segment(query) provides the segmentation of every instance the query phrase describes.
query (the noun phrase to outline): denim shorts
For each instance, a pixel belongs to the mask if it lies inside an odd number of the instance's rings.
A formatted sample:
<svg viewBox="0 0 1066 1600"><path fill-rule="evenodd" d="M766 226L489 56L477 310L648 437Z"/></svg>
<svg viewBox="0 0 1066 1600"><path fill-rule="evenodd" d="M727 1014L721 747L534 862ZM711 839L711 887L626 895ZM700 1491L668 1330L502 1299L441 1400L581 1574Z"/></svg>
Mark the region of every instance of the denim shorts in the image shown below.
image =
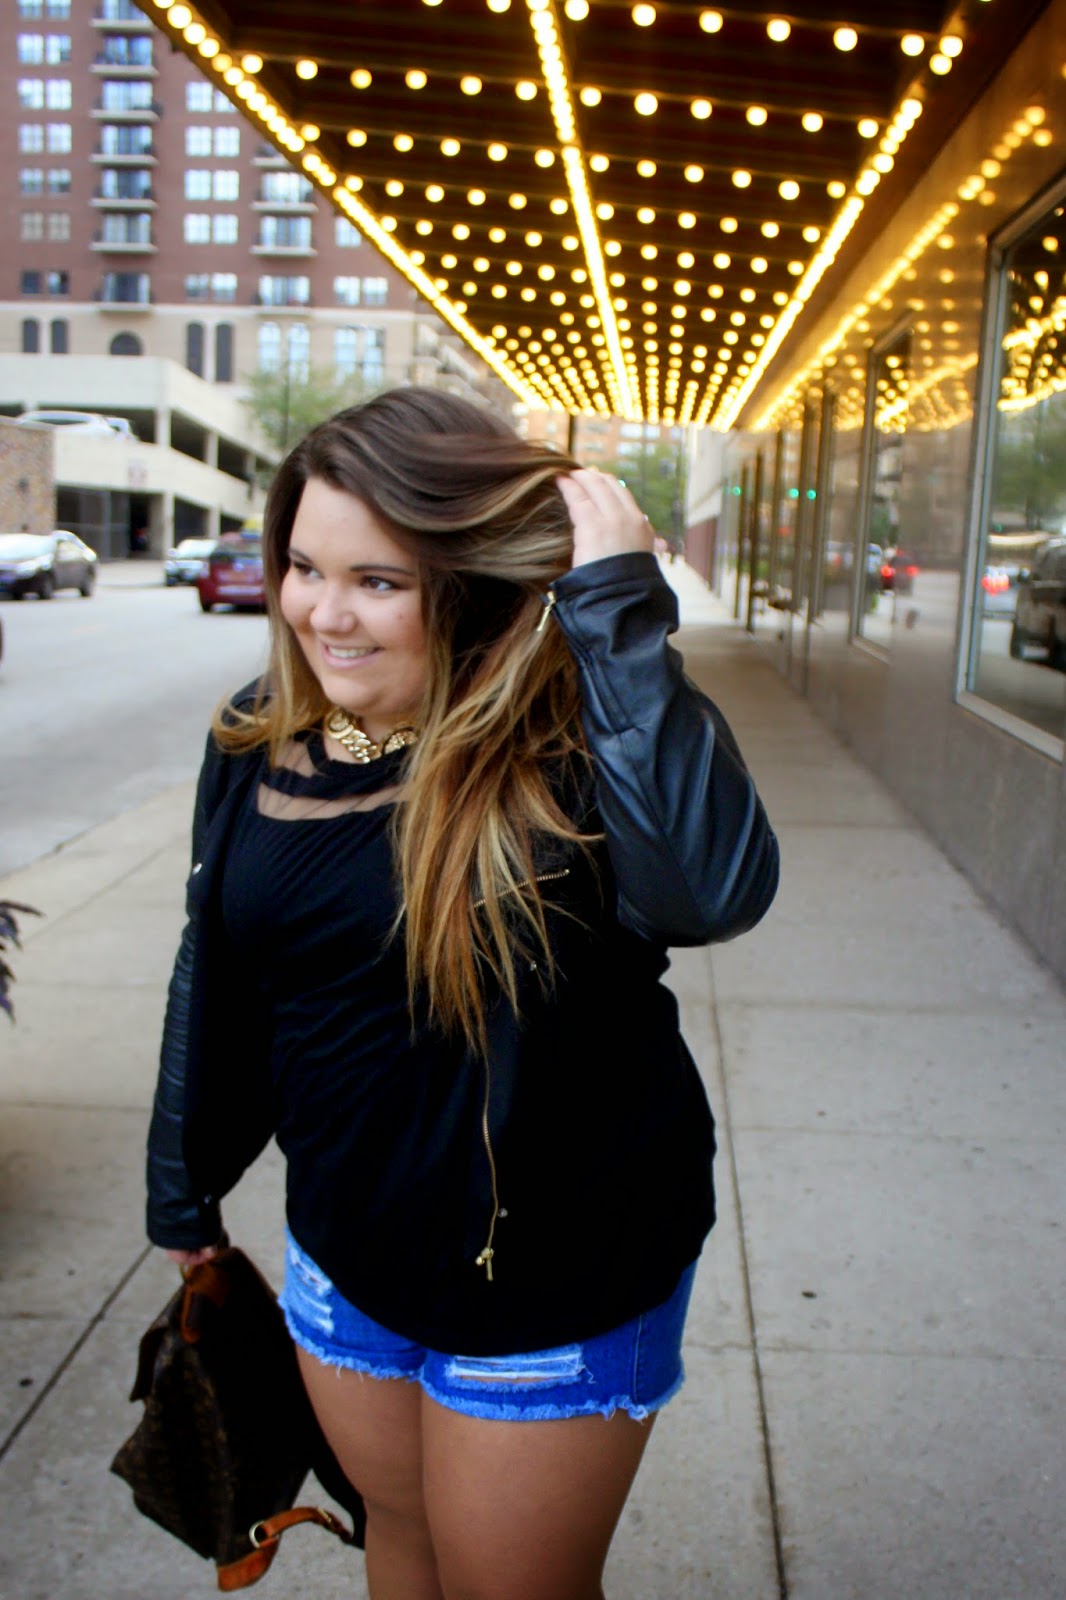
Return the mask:
<svg viewBox="0 0 1066 1600"><path fill-rule="evenodd" d="M419 1383L428 1396L447 1408L480 1418L521 1421L557 1419L594 1414L608 1416L620 1408L639 1421L664 1405L681 1387L684 1377L680 1348L696 1264L687 1267L668 1300L605 1334L550 1349L495 1357L456 1355L428 1349L386 1329L344 1299L325 1274L288 1235L285 1276L280 1302L295 1343L324 1364L382 1378L398 1378Z"/></svg>

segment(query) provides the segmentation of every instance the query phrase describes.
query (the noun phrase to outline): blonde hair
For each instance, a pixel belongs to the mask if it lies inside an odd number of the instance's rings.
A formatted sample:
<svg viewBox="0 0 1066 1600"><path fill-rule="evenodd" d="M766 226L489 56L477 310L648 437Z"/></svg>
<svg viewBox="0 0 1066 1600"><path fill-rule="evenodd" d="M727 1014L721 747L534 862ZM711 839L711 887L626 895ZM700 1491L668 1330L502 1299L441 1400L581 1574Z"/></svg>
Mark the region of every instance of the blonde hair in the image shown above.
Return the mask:
<svg viewBox="0 0 1066 1600"><path fill-rule="evenodd" d="M516 962L537 949L551 968L543 902L535 879L534 842L539 834L582 845L587 841L560 805L559 791L572 764L583 757L576 669L559 629L538 630L546 590L571 564L573 530L555 479L577 465L570 457L522 439L490 412L442 391L409 388L389 391L318 426L285 458L270 489L264 520L264 563L271 628L270 662L264 688L250 713L222 706L213 727L221 746L234 751L267 745L273 763L298 730L320 726L329 703L278 607L292 527L305 483L318 478L368 505L417 563L429 652L428 682L394 824L410 995L423 995L432 1019L485 1050L485 978L490 973L517 1009Z"/></svg>

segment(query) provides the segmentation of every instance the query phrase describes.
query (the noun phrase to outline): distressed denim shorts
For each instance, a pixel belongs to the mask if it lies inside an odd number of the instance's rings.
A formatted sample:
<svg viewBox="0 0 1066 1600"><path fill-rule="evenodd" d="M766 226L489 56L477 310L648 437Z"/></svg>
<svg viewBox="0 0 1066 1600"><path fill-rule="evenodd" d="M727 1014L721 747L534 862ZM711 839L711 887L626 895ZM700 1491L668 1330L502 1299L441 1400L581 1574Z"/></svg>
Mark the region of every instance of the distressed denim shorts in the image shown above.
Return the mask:
<svg viewBox="0 0 1066 1600"><path fill-rule="evenodd" d="M325 1274L288 1235L285 1276L280 1302L294 1342L324 1364L383 1378L399 1378L419 1383L429 1397L450 1409L486 1419L528 1421L596 1414L608 1416L620 1408L639 1421L663 1406L680 1388L684 1378L681 1347L685 1318L695 1272L695 1262L686 1269L668 1300L607 1333L550 1349L495 1357L452 1355L425 1348L387 1330L344 1299Z"/></svg>

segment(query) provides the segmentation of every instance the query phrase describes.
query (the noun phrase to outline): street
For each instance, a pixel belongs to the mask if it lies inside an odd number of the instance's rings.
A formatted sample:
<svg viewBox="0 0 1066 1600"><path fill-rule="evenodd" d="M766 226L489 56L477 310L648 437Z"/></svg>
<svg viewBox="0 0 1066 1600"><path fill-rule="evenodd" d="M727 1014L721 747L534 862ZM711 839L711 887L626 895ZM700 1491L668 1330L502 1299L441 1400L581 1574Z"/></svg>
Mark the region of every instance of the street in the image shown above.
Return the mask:
<svg viewBox="0 0 1066 1600"><path fill-rule="evenodd" d="M267 629L265 618L256 613L200 612L195 587L165 588L159 562L128 562L100 566L95 594L89 599L63 592L49 602L0 600L4 645L0 679L0 876L51 852L98 823L121 814L197 773L211 713L223 695L251 679L265 664Z"/></svg>

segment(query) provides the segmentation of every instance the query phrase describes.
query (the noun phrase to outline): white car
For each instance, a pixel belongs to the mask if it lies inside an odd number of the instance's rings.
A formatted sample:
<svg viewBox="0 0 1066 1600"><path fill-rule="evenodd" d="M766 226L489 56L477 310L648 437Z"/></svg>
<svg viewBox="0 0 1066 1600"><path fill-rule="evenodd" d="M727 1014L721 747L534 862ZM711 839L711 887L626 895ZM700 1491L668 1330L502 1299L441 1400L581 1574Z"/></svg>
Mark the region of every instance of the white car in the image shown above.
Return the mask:
<svg viewBox="0 0 1066 1600"><path fill-rule="evenodd" d="M168 551L164 563L164 582L167 587L181 584L194 584L200 575L207 558L215 547L216 541L212 539L187 538L180 541L176 547Z"/></svg>
<svg viewBox="0 0 1066 1600"><path fill-rule="evenodd" d="M130 423L126 418L82 411L54 409L39 409L25 412L14 420L21 425L60 428L99 435L120 436L132 440L136 438Z"/></svg>

